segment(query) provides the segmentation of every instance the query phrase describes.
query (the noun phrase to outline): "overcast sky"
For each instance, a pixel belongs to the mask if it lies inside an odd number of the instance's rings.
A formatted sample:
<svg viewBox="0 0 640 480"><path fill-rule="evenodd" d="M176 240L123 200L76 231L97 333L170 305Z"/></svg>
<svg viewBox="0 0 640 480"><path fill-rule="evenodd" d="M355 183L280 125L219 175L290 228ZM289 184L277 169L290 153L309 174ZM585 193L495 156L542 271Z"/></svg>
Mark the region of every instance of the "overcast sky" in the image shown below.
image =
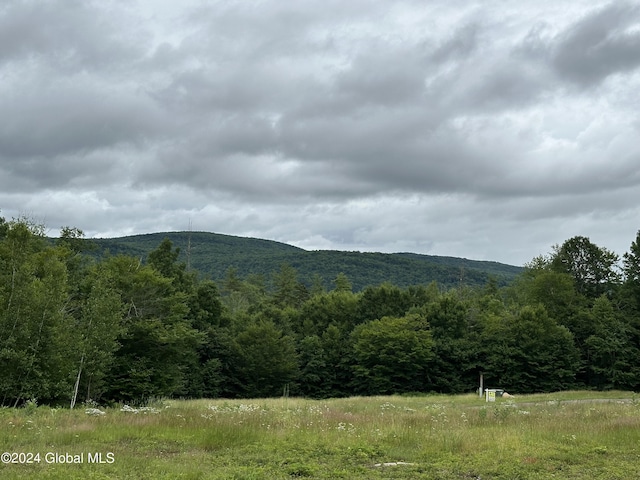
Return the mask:
<svg viewBox="0 0 640 480"><path fill-rule="evenodd" d="M312 1L4 0L0 6L0 215L8 219L26 215L45 224L54 237L62 226L80 227L91 238L189 229L271 239L305 248L392 252L406 251L521 264L578 234L622 255L640 230L640 3L530 0L425 1L333 0Z"/></svg>

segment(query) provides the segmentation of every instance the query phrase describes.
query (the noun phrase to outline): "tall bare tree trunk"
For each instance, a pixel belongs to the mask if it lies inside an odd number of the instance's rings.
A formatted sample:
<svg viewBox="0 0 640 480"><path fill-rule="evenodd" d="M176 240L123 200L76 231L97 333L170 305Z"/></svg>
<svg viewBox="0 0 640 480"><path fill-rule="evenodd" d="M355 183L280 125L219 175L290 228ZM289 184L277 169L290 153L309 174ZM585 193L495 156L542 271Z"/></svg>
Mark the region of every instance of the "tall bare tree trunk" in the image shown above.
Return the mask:
<svg viewBox="0 0 640 480"><path fill-rule="evenodd" d="M73 409L76 403L79 386L85 356L84 352L81 358L81 359L78 373L74 388L74 390L70 405L70 409Z"/></svg>

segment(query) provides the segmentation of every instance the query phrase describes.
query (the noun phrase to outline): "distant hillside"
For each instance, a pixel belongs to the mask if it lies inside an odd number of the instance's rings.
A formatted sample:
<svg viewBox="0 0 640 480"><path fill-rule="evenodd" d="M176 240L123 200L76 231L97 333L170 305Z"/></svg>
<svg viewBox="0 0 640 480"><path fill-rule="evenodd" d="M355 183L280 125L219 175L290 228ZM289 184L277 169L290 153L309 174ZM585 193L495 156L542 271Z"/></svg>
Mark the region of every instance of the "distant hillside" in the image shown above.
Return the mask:
<svg viewBox="0 0 640 480"><path fill-rule="evenodd" d="M262 274L268 279L271 273L278 270L283 263L287 263L297 269L301 281L310 285L315 274L320 276L328 289L332 288L331 281L341 272L347 275L353 285L354 290L358 291L369 285L376 285L387 282L403 287L419 284L427 284L434 280L446 288L462 284L472 286L485 284L490 276L495 277L500 285L510 283L523 268L494 262L477 261L453 257L446 257L406 253L389 254L334 251L307 251L290 245L268 240L201 232L169 232L104 239L92 239L98 246L98 254L125 254L145 259L148 253L156 248L164 238L169 238L175 247L181 249L180 260L187 263L204 277L220 281L229 267L235 267L241 277L251 274ZM187 250L191 253L187 260Z"/></svg>

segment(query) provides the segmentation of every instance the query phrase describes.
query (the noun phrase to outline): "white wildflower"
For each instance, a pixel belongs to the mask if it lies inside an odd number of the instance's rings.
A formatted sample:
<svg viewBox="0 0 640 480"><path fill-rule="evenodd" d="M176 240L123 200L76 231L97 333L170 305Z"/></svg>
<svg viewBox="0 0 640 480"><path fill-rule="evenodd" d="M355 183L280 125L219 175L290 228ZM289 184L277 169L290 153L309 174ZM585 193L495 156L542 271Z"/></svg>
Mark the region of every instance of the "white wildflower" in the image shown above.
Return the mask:
<svg viewBox="0 0 640 480"><path fill-rule="evenodd" d="M96 416L102 416L106 414L106 412L99 410L101 409L95 408L89 408L85 410L85 412L87 415Z"/></svg>

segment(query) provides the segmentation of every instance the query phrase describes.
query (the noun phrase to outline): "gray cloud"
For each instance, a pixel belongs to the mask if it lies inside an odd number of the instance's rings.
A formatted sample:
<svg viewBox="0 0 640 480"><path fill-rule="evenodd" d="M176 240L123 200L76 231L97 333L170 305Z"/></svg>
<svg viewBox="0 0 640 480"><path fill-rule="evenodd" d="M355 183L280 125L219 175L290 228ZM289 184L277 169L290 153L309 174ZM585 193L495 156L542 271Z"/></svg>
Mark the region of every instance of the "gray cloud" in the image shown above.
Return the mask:
<svg viewBox="0 0 640 480"><path fill-rule="evenodd" d="M635 235L640 174L639 118L640 12L636 4L615 2L597 5L582 0L562 7L553 2L465 2L454 7L448 2L278 2L126 2L9 1L0 12L0 214L11 217L25 212L56 226L73 224L96 236L187 228L190 217L198 229L277 239L309 248L424 252L523 263L571 234L592 235L611 249L625 249Z"/></svg>
<svg viewBox="0 0 640 480"><path fill-rule="evenodd" d="M51 85L38 85L27 95L0 101L0 107L7 119L0 128L0 153L14 158L55 156L111 147L123 143L135 143L160 130L157 119L157 108L138 92L112 89L109 85L82 85L82 79Z"/></svg>
<svg viewBox="0 0 640 480"><path fill-rule="evenodd" d="M640 6L622 2L616 2L584 17L566 31L559 35L552 51L552 64L557 72L575 82L587 86L598 83L610 75L636 69L640 64L640 31L637 27L640 21Z"/></svg>
<svg viewBox="0 0 640 480"><path fill-rule="evenodd" d="M45 65L62 73L69 73L89 70L98 71L104 75L127 69L127 63L141 55L140 45L148 36L135 16L135 12L128 11L123 4L73 0L64 1L56 0L37 1L33 0L9 0L0 12L0 63L18 63L26 60L41 65Z"/></svg>
<svg viewBox="0 0 640 480"><path fill-rule="evenodd" d="M479 25L475 24L469 24L463 26L454 32L452 36L441 41L439 45L430 54L431 59L438 63L450 60L460 60L460 58L467 58L477 49Z"/></svg>

